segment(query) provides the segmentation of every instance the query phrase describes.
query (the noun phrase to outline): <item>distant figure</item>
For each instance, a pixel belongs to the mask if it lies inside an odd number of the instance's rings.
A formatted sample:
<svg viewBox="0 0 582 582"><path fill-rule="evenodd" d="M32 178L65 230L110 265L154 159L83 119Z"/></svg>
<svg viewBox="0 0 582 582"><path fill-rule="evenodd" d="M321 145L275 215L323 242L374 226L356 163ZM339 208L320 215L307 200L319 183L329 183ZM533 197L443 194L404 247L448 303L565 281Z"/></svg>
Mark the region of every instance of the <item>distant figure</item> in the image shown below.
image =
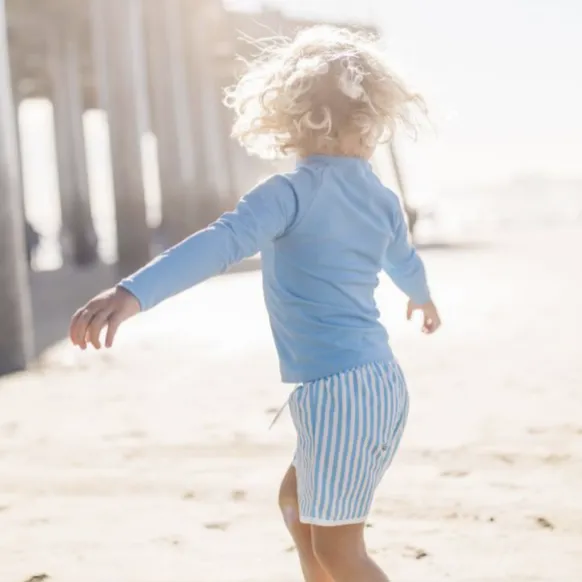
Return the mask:
<svg viewBox="0 0 582 582"><path fill-rule="evenodd" d="M405 205L404 210L406 214L408 223L408 227L412 238L414 239L415 230L419 216L418 210L410 206Z"/></svg>
<svg viewBox="0 0 582 582"><path fill-rule="evenodd" d="M25 220L25 241L28 265L31 266L33 257L40 244L40 235L36 229L32 225L28 220Z"/></svg>
<svg viewBox="0 0 582 582"><path fill-rule="evenodd" d="M63 228L61 229L59 239L64 263L68 264L72 264L78 267L89 267L94 265L99 261L98 242L98 238L95 231L92 227L83 227L83 225L77 225L76 231L71 232Z"/></svg>
<svg viewBox="0 0 582 582"><path fill-rule="evenodd" d="M392 73L375 43L363 36L327 26L301 31L292 43L278 42L257 61L229 93L228 103L237 113L233 133L248 150L264 157L296 154L300 160L294 170L272 176L251 190L232 211L158 257L153 262L90 301L74 315L70 330L72 342L85 350L88 344L101 348L100 332L106 328L105 347L111 347L120 323L225 270L234 263L261 251L264 295L280 363L282 381L298 385L288 401L298 437L294 458L281 484L279 499L283 518L296 544L306 582L387 582L387 578L364 550L364 528L376 488L398 449L408 415L408 394L404 376L390 347L373 296L383 269L409 298L407 317L417 310L424 314L423 332L430 335L440 327L439 313L431 298L423 263L409 242L406 221L397 196L381 184L368 161L380 138L391 134L398 121L408 122L408 107L421 102Z"/></svg>

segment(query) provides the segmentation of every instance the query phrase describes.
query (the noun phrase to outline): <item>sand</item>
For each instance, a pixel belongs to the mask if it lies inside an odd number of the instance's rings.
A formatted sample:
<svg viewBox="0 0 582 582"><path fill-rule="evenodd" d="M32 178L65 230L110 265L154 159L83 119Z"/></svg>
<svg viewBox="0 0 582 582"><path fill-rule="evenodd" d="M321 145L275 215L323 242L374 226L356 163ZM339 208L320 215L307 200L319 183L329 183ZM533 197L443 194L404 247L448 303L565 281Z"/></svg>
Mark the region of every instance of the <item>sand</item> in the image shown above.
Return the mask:
<svg viewBox="0 0 582 582"><path fill-rule="evenodd" d="M269 424L290 390L278 382L277 365L262 304L259 274L245 273L213 280L128 324L116 348L108 353L76 352L63 342L55 346L27 373L0 379L0 582L20 582L45 575L56 582L300 582L296 552L279 518L276 505L277 485L293 453L295 435L287 412L269 432ZM410 422L398 456L380 488L367 532L371 551L395 582L578 582L582 578L582 230L578 226L527 230L490 239L480 246L426 251L425 257L445 324L440 334L428 339L404 321L404 299L385 281L378 297L395 349L407 373L412 397Z"/></svg>

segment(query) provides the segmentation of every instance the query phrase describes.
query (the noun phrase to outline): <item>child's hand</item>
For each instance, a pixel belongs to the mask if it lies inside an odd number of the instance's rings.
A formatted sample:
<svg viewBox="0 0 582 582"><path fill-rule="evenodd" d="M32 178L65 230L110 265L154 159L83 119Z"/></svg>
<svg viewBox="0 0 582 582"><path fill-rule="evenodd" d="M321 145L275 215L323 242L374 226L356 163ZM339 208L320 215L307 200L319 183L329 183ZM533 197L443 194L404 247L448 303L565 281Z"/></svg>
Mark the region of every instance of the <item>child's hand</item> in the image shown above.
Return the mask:
<svg viewBox="0 0 582 582"><path fill-rule="evenodd" d="M428 334L434 333L441 325L440 317L437 309L434 303L430 301L422 305L418 305L410 300L408 304L407 313L407 319L410 321L415 311L422 311L423 315L423 323L422 332Z"/></svg>
<svg viewBox="0 0 582 582"><path fill-rule="evenodd" d="M111 347L116 333L122 322L140 312L140 305L137 299L127 291L119 287L115 287L105 291L95 297L75 313L70 324L70 338L73 344L85 350L89 341L97 349L101 348L100 336L103 329L107 326L107 332L105 342L105 347Z"/></svg>

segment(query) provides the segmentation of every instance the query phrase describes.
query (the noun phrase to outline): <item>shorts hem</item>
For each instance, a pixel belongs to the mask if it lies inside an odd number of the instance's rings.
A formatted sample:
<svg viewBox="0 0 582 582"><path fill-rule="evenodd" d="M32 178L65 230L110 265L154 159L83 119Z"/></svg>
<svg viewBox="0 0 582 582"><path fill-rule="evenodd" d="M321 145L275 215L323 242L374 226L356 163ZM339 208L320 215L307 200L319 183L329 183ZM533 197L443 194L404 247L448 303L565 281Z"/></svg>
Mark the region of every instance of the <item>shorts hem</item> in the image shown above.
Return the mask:
<svg viewBox="0 0 582 582"><path fill-rule="evenodd" d="M366 522L367 516L345 519L339 519L335 520L331 519L326 519L304 516L300 516L300 522L307 525L311 525L328 527L359 524Z"/></svg>

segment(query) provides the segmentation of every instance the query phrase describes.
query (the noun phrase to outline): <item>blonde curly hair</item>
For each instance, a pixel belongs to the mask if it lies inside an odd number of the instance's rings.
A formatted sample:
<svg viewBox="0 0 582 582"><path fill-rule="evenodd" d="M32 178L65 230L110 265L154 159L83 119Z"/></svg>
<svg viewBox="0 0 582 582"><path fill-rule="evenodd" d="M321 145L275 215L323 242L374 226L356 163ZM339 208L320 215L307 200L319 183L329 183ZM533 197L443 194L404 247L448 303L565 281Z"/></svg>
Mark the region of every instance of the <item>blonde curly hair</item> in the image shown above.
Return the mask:
<svg viewBox="0 0 582 582"><path fill-rule="evenodd" d="M272 38L256 43L262 50L259 56L247 65L247 71L234 86L226 90L225 104L236 112L232 134L249 152L264 158L278 158L294 155L302 156L319 153L326 154L369 155L378 143L389 139L399 122L409 127L415 127L414 109L424 112L424 102L420 96L409 91L390 69L375 37L330 26L318 26L301 30L293 40Z"/></svg>

